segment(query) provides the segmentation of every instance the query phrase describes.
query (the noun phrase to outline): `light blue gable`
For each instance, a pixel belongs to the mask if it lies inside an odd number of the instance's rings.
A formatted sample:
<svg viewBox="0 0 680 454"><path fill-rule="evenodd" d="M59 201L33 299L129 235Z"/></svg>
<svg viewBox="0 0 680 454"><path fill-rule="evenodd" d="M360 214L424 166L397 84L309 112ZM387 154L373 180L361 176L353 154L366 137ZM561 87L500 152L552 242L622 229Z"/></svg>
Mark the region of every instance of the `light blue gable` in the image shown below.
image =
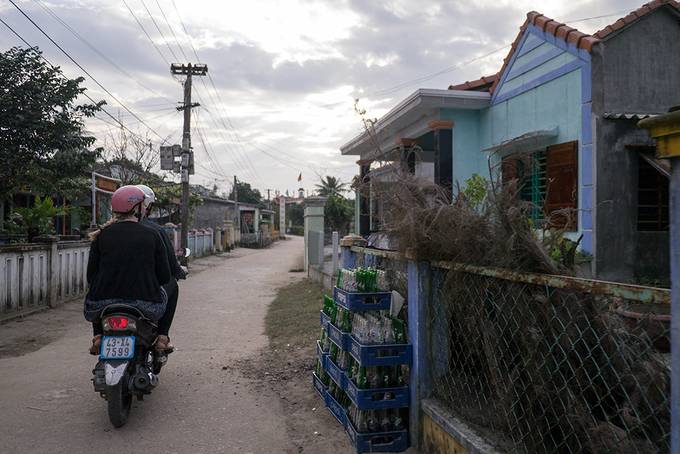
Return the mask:
<svg viewBox="0 0 680 454"><path fill-rule="evenodd" d="M492 159L492 165L500 161L500 156L482 151L530 132L556 129L558 133L554 140L554 144L575 141L579 143L578 163L579 167L579 230L576 235L583 234L582 249L589 252L593 250L593 235L592 200L593 194L592 161L591 98L591 75L590 54L534 26L529 24L495 88L489 107L477 112L441 110L442 119L453 120L453 181L462 183L474 173L488 174L488 159Z"/></svg>

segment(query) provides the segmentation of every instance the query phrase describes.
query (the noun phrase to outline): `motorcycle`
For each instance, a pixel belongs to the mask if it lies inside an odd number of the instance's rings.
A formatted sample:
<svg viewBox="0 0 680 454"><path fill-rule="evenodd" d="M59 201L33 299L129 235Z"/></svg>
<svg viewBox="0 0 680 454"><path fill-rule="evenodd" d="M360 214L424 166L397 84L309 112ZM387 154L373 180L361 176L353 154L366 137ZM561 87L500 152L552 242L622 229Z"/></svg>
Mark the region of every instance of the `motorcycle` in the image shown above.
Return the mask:
<svg viewBox="0 0 680 454"><path fill-rule="evenodd" d="M158 385L159 380L158 376L162 368L167 362L169 352L159 352L153 347L157 336L157 324L145 317L141 311L133 306L122 304L113 304L103 309L100 315L103 331L99 360L93 371L93 387L107 402L109 420L115 428L122 427L127 421L134 396L140 401ZM187 248L184 255L188 257L191 251Z"/></svg>

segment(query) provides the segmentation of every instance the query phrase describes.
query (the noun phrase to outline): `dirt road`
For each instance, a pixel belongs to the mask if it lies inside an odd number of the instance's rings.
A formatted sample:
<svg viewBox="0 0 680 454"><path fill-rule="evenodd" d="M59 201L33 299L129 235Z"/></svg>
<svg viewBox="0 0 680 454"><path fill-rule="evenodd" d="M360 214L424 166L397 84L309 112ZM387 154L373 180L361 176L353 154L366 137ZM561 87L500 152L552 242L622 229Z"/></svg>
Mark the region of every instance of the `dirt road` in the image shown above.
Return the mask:
<svg viewBox="0 0 680 454"><path fill-rule="evenodd" d="M263 250L239 249L225 257L200 259L190 279L181 284L180 303L171 334L177 349L161 374L159 387L143 402L135 402L128 425L116 431L109 423L104 400L93 392L90 380L94 359L85 352L91 339L90 328L82 318L80 303L73 303L59 309L31 316L24 321L0 324L0 453L123 453L136 452L159 453L350 453L349 446L325 411L309 411L309 432L320 439L310 451L288 430L280 396L270 392L250 373L244 374L237 365L259 355L267 346L267 339L263 334L263 322L267 307L277 288L302 277L302 273L290 273L302 253L302 239L296 238ZM299 386L308 386L310 381L305 380Z"/></svg>

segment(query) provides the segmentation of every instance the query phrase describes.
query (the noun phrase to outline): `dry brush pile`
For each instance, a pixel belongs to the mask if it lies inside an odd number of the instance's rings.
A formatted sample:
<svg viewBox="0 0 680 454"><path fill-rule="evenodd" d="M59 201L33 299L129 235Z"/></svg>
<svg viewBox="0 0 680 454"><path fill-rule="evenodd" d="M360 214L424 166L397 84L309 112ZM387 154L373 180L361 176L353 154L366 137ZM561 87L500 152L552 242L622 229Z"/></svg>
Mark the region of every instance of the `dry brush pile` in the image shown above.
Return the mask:
<svg viewBox="0 0 680 454"><path fill-rule="evenodd" d="M669 370L649 333L668 335L667 326L649 330L649 320L632 326L615 311L622 302L589 294L511 282L460 271L448 271L440 287L435 308L431 308L432 363L440 365L432 371L436 396L449 402L453 411L476 425L504 435L511 440L515 450L526 452L602 452L641 453L667 451L669 444ZM530 220L531 204L519 200L516 181L504 184L490 179L481 189L459 188L455 193L395 168L390 182L371 184L384 229L400 250L420 260L447 261L519 271L572 275L576 244L565 240L561 231L540 226ZM556 213L563 217L574 213Z"/></svg>

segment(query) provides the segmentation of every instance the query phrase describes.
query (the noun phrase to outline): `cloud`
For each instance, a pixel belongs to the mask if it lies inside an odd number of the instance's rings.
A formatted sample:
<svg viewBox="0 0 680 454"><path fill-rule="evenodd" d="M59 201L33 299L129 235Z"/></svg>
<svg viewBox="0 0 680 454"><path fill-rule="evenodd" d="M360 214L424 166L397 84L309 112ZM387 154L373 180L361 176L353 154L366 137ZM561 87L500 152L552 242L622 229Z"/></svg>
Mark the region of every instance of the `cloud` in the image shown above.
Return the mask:
<svg viewBox="0 0 680 454"><path fill-rule="evenodd" d="M447 1L427 0L303 0L240 2L217 0L174 0L191 37L186 35L171 0L159 0L162 12L154 1L145 1L167 42L163 38L138 0L126 0L166 60L173 60L168 45L179 58L195 61L192 45L209 68L210 78L194 79L194 99L202 103L194 119L194 146L197 158L210 172L197 169L196 181L207 183L223 167L222 186L233 173L261 188L295 189L298 172L305 173L304 185L312 190L316 173L333 172L348 181L356 170L353 158L340 156L339 146L362 130L352 106L354 97L359 97L371 116L379 116L417 88L439 88L498 71L507 50L467 63L514 40L527 12L534 9L559 20L580 19L638 7L640 0L552 0L548 1L510 0ZM171 109L182 97L181 81L172 78L166 63L122 3L97 0L40 0L131 77L122 74L70 33L34 1L21 1L20 6L105 86L163 136L179 142L181 136L182 114ZM0 14L30 42L39 45L51 61L61 65L71 78L82 73L13 8L0 5ZM142 134L146 130L88 79L85 83L92 95L108 100L108 111ZM585 20L573 25L591 33L617 17ZM101 137L116 129L95 120L88 126ZM0 28L0 47L20 44L9 32ZM214 165L201 144L199 130L218 166ZM424 78L447 68L443 74Z"/></svg>

